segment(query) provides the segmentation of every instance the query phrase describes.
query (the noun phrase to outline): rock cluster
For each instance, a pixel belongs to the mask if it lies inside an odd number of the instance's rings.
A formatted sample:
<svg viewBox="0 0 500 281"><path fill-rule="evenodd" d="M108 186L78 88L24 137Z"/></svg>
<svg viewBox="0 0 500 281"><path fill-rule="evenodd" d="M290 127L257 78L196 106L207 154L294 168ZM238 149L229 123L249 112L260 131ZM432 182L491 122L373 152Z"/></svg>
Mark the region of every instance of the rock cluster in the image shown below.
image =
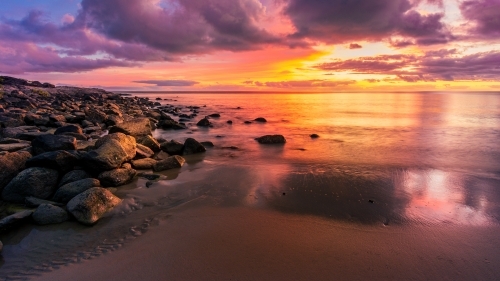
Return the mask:
<svg viewBox="0 0 500 281"><path fill-rule="evenodd" d="M190 114L182 113L180 108L151 101L147 98L129 97L97 89L66 87L56 87L47 83L33 82L10 77L0 76L0 192L2 201L25 205L29 208L37 208L0 217L0 232L30 217L38 224L60 223L72 217L84 224L92 224L122 201L109 190L130 183L137 174L136 169L148 169L156 171L179 168L186 162L181 155L204 152L206 147L190 137L183 144L174 141L161 143L151 135L156 128L169 129L185 129L186 125L180 121L195 118L200 107L188 107ZM179 121L173 120L171 116L179 116Z"/></svg>

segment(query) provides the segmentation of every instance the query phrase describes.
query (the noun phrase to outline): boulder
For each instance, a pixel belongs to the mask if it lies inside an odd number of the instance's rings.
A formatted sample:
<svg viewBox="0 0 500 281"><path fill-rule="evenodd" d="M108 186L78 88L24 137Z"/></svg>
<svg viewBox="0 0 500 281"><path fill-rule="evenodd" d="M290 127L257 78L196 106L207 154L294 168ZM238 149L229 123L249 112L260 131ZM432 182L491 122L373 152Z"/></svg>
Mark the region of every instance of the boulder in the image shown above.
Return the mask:
<svg viewBox="0 0 500 281"><path fill-rule="evenodd" d="M145 136L137 139L136 137L137 142L147 147L156 153L160 151L160 145L158 141L154 138L151 136Z"/></svg>
<svg viewBox="0 0 500 281"><path fill-rule="evenodd" d="M157 161L153 159L149 158L145 158L143 159L133 160L132 162L132 166L134 169L141 170L152 169L156 163Z"/></svg>
<svg viewBox="0 0 500 281"><path fill-rule="evenodd" d="M137 144L136 153L135 159L140 159L153 157L154 153L152 150L145 146L140 144Z"/></svg>
<svg viewBox="0 0 500 281"><path fill-rule="evenodd" d="M150 135L152 135L152 130L149 118L135 118L133 119L116 125L110 128L109 131L110 134L115 133L123 133L127 135L130 135L134 137L140 137Z"/></svg>
<svg viewBox="0 0 500 281"><path fill-rule="evenodd" d="M4 232L20 224L26 220L30 218L33 212L32 210L24 210L8 216L0 220L0 233Z"/></svg>
<svg viewBox="0 0 500 281"><path fill-rule="evenodd" d="M101 185L99 180L91 178L88 178L77 181L68 183L60 187L56 192L52 199L53 201L65 203L67 202L77 195L93 187L100 187Z"/></svg>
<svg viewBox="0 0 500 281"><path fill-rule="evenodd" d="M91 225L97 222L103 215L121 202L121 199L115 196L109 191L100 187L94 187L83 192L76 196L67 203L67 210L81 223Z"/></svg>
<svg viewBox="0 0 500 281"><path fill-rule="evenodd" d="M24 151L20 152L8 153L0 157L0 193L6 185L21 171L25 168L25 164L27 160L31 157L31 153Z"/></svg>
<svg viewBox="0 0 500 281"><path fill-rule="evenodd" d="M263 144L282 144L286 143L286 140L283 135L266 135L255 139L260 143Z"/></svg>
<svg viewBox="0 0 500 281"><path fill-rule="evenodd" d="M74 166L78 164L79 160L80 160L78 156L67 151L61 150L59 151L46 152L38 155L30 159L26 163L26 167L43 167L53 169L60 171L64 173L72 170Z"/></svg>
<svg viewBox="0 0 500 281"><path fill-rule="evenodd" d="M172 156L167 158L167 159L159 161L153 166L153 170L157 172L160 171L168 170L170 169L181 168L185 162L185 160L183 157L176 155Z"/></svg>
<svg viewBox="0 0 500 281"><path fill-rule="evenodd" d="M107 118L107 114L102 111L95 109L91 108L86 110L85 109L86 119L87 120L95 124L99 123L103 123Z"/></svg>
<svg viewBox="0 0 500 281"><path fill-rule="evenodd" d="M197 126L206 127L210 126L211 125L210 121L206 118L204 118L200 120L197 124Z"/></svg>
<svg viewBox="0 0 500 281"><path fill-rule="evenodd" d="M172 120L162 120L158 122L157 127L167 130L168 129L180 130L188 128L185 125L181 124L176 121Z"/></svg>
<svg viewBox="0 0 500 281"><path fill-rule="evenodd" d="M57 188L57 182L59 175L58 171L51 169L36 167L29 168L21 172L16 176L12 180L2 191L2 198L6 201L18 203L24 203L25 197L32 196L42 199L47 199L54 193Z"/></svg>
<svg viewBox="0 0 500 281"><path fill-rule="evenodd" d="M187 155L201 153L206 152L206 148L200 143L194 139L192 138L187 138L184 144L183 155Z"/></svg>
<svg viewBox="0 0 500 281"><path fill-rule="evenodd" d="M59 183L59 187L60 187L66 184L84 179L91 178L93 177L87 172L83 170L74 170L65 174L62 178Z"/></svg>
<svg viewBox="0 0 500 281"><path fill-rule="evenodd" d="M69 219L69 217L66 211L60 207L48 204L42 204L33 212L32 217L35 222L40 225L55 224L61 223Z"/></svg>
<svg viewBox="0 0 500 281"><path fill-rule="evenodd" d="M173 140L169 141L171 142L166 142L162 143L160 147L162 151L163 151L169 154L170 155L181 155L184 148L184 144L181 143Z"/></svg>
<svg viewBox="0 0 500 281"><path fill-rule="evenodd" d="M8 144L0 144L0 151L13 152L18 151L29 147L32 145L29 143L12 143Z"/></svg>
<svg viewBox="0 0 500 281"><path fill-rule="evenodd" d="M136 141L134 137L120 133L114 133L105 136L96 141L95 148L99 149L102 145L111 140L115 140L118 141L123 148L127 155L127 157L125 161L129 161L133 159L135 157L136 153Z"/></svg>
<svg viewBox="0 0 500 281"><path fill-rule="evenodd" d="M35 155L41 154L47 152L61 150L76 150L77 144L76 138L70 136L58 135L52 135L43 135L39 136L32 140L32 145L33 151Z"/></svg>
<svg viewBox="0 0 500 281"><path fill-rule="evenodd" d="M108 187L116 187L124 185L131 182L137 173L136 170L129 168L119 168L112 170L103 172L99 174L98 178L101 182L103 186Z"/></svg>
<svg viewBox="0 0 500 281"><path fill-rule="evenodd" d="M136 154L136 143L134 138L130 136L127 136L121 133L117 133L105 136L97 141L95 145L96 149L89 152L83 157L84 163L86 167L94 171L111 170L120 167L124 162L132 160Z"/></svg>

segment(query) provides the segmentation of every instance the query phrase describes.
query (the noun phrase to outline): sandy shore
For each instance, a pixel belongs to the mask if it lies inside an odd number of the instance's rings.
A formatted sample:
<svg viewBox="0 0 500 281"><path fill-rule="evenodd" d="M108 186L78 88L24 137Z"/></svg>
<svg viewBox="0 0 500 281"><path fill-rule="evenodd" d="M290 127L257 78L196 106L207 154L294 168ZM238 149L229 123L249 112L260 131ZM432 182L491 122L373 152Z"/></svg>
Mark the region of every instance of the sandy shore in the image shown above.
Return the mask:
<svg viewBox="0 0 500 281"><path fill-rule="evenodd" d="M170 216L144 235L118 250L89 261L70 265L42 275L33 280L238 280L481 280L500 280L500 271L497 266L500 262L500 255L497 250L500 243L499 226L472 227L456 225L431 227L427 226L371 226L345 223L309 216L298 216L246 207L204 207L194 201L173 210Z"/></svg>

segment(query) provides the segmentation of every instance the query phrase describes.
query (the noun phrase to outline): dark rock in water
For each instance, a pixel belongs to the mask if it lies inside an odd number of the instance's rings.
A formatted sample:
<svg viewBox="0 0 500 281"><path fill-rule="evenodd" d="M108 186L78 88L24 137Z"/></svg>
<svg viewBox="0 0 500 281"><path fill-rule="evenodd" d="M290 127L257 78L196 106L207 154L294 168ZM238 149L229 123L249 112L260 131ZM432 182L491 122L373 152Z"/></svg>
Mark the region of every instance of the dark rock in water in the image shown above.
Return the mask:
<svg viewBox="0 0 500 281"><path fill-rule="evenodd" d="M59 187L69 183L78 181L83 179L92 178L92 176L87 172L83 170L74 170L65 174L62 178L59 183Z"/></svg>
<svg viewBox="0 0 500 281"><path fill-rule="evenodd" d="M268 121L266 119L262 117L259 117L253 120L257 122L261 122L264 123Z"/></svg>
<svg viewBox="0 0 500 281"><path fill-rule="evenodd" d="M187 138L184 144L183 155L188 155L193 154L206 152L206 148L200 143L194 139L192 138Z"/></svg>
<svg viewBox="0 0 500 281"><path fill-rule="evenodd" d="M152 169L154 165L155 165L157 161L153 159L149 158L143 158L145 159L133 160L132 161L132 167L135 169L139 170L143 170Z"/></svg>
<svg viewBox="0 0 500 281"><path fill-rule="evenodd" d="M6 217L0 220L0 233L4 232L20 224L26 220L28 220L31 216L33 212L32 210L23 210L25 211L18 212L9 216Z"/></svg>
<svg viewBox="0 0 500 281"><path fill-rule="evenodd" d="M145 146L140 144L137 144L136 150L136 154L135 159L140 159L153 157L154 153L152 150Z"/></svg>
<svg viewBox="0 0 500 281"><path fill-rule="evenodd" d="M30 208L37 207L43 204L48 204L56 206L63 206L64 204L52 201L40 199L35 197L31 197L31 196L25 198L25 205Z"/></svg>
<svg viewBox="0 0 500 281"><path fill-rule="evenodd" d="M79 194L93 187L100 187L101 185L99 180L91 178L88 178L65 184L58 189L52 199L54 201L59 202L66 203L74 197Z"/></svg>
<svg viewBox="0 0 500 281"><path fill-rule="evenodd" d="M177 122L173 120L161 120L157 125L157 127L167 130L168 129L180 130L188 128L186 126Z"/></svg>
<svg viewBox="0 0 500 281"><path fill-rule="evenodd" d="M185 160L183 157L176 155L169 157L165 160L159 161L154 165L153 170L157 172L160 171L168 170L170 169L181 168L185 162Z"/></svg>
<svg viewBox="0 0 500 281"><path fill-rule="evenodd" d="M54 193L57 188L57 182L59 174L56 170L37 167L29 168L19 173L2 191L2 197L5 201L18 203L22 203L25 201L25 197L31 196L43 199L47 199Z"/></svg>
<svg viewBox="0 0 500 281"><path fill-rule="evenodd" d="M255 139L262 144L282 144L286 143L286 139L281 135L267 135Z"/></svg>
<svg viewBox="0 0 500 281"><path fill-rule="evenodd" d="M169 154L170 155L181 155L184 147L184 143L183 145L182 143L172 140L169 142L162 143L160 147L162 151L163 151Z"/></svg>
<svg viewBox="0 0 500 281"><path fill-rule="evenodd" d="M77 165L80 159L76 155L64 150L59 151L45 152L34 157L30 159L26 162L26 167L41 167L53 169L60 171L64 173L72 170L75 165Z"/></svg>
<svg viewBox="0 0 500 281"><path fill-rule="evenodd" d="M319 138L319 135L317 134L311 134L310 137L314 139L315 138Z"/></svg>
<svg viewBox="0 0 500 281"><path fill-rule="evenodd" d="M31 153L24 151L20 152L8 153L0 157L0 193L6 185L21 171L25 168L25 164L27 160L31 157Z"/></svg>
<svg viewBox="0 0 500 281"><path fill-rule="evenodd" d="M82 224L91 225L95 223L107 212L112 209L121 202L121 199L115 196L109 191L103 188L98 187L94 187L76 196L68 202L67 207L68 211Z"/></svg>
<svg viewBox="0 0 500 281"><path fill-rule="evenodd" d="M252 122L250 121L244 121L244 124L252 124Z"/></svg>
<svg viewBox="0 0 500 281"><path fill-rule="evenodd" d="M204 118L200 120L197 124L197 126L207 127L211 125L210 121L206 118Z"/></svg>
<svg viewBox="0 0 500 281"><path fill-rule="evenodd" d="M47 152L61 150L76 150L77 146L77 140L73 137L61 135L43 135L37 137L32 141L32 145L33 151L35 155L41 154Z"/></svg>
<svg viewBox="0 0 500 281"><path fill-rule="evenodd" d="M98 177L104 187L116 187L124 185L131 182L136 175L137 174L136 170L130 168L130 169L119 168L113 170L102 172Z"/></svg>
<svg viewBox="0 0 500 281"><path fill-rule="evenodd" d="M228 124L233 124L233 121L232 120L228 120L227 123Z"/></svg>
<svg viewBox="0 0 500 281"><path fill-rule="evenodd" d="M55 224L61 223L69 219L68 213L63 209L59 207L53 205L47 204L42 204L33 212L32 217L35 222L40 225Z"/></svg>
<svg viewBox="0 0 500 281"><path fill-rule="evenodd" d="M137 138L136 139L138 144L141 144L147 147L156 153L162 150L160 148L160 143L154 138L151 136L143 136L145 137Z"/></svg>
<svg viewBox="0 0 500 281"><path fill-rule="evenodd" d="M151 173L139 173L138 176L152 181L158 180L165 176L160 175Z"/></svg>
<svg viewBox="0 0 500 281"><path fill-rule="evenodd" d="M208 115L209 117L218 118L222 116L218 113L215 113L213 114Z"/></svg>
<svg viewBox="0 0 500 281"><path fill-rule="evenodd" d="M145 136L152 135L152 130L149 118L136 118L129 121L127 121L112 127L108 130L110 134L115 133L122 133L136 137L140 137Z"/></svg>
<svg viewBox="0 0 500 281"><path fill-rule="evenodd" d="M58 135L66 133L70 133L83 134L83 131L81 127L76 125L67 125L57 129L54 133L54 135Z"/></svg>
<svg viewBox="0 0 500 281"><path fill-rule="evenodd" d="M208 147L214 147L214 146L213 142L209 141L202 141L204 142L200 142L205 148Z"/></svg>

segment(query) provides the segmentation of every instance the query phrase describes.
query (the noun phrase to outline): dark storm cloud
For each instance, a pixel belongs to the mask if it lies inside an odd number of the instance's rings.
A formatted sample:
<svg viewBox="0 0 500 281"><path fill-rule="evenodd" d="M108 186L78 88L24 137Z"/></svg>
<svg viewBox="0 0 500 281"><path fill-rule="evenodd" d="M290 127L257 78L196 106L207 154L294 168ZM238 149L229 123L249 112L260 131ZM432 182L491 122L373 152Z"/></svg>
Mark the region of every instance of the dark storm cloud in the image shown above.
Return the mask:
<svg viewBox="0 0 500 281"><path fill-rule="evenodd" d="M289 0L284 13L289 16L297 31L292 36L296 38L308 38L333 43L338 43L353 40L380 40L392 35L408 36L416 39L416 43L425 45L448 42L452 37L441 22L443 15L438 13L423 15L412 9L417 2L412 3L408 0L332 0L328 1L320 0ZM429 1L438 3L440 1Z"/></svg>
<svg viewBox="0 0 500 281"><path fill-rule="evenodd" d="M320 64L316 66L319 69L327 71L350 72L368 74L389 74L397 76L400 79L409 82L444 80L448 81L457 80L489 80L500 81L500 52L496 51L479 53L468 55L460 56L455 49L450 50L442 50L429 52L424 55L419 56L411 55L389 55L369 57L363 57L355 59L343 60L335 60L331 62Z"/></svg>
<svg viewBox="0 0 500 281"><path fill-rule="evenodd" d="M139 81L133 81L131 82L138 83L149 84L157 86L177 86L179 87L192 86L200 83L196 81L186 80L141 80Z"/></svg>

